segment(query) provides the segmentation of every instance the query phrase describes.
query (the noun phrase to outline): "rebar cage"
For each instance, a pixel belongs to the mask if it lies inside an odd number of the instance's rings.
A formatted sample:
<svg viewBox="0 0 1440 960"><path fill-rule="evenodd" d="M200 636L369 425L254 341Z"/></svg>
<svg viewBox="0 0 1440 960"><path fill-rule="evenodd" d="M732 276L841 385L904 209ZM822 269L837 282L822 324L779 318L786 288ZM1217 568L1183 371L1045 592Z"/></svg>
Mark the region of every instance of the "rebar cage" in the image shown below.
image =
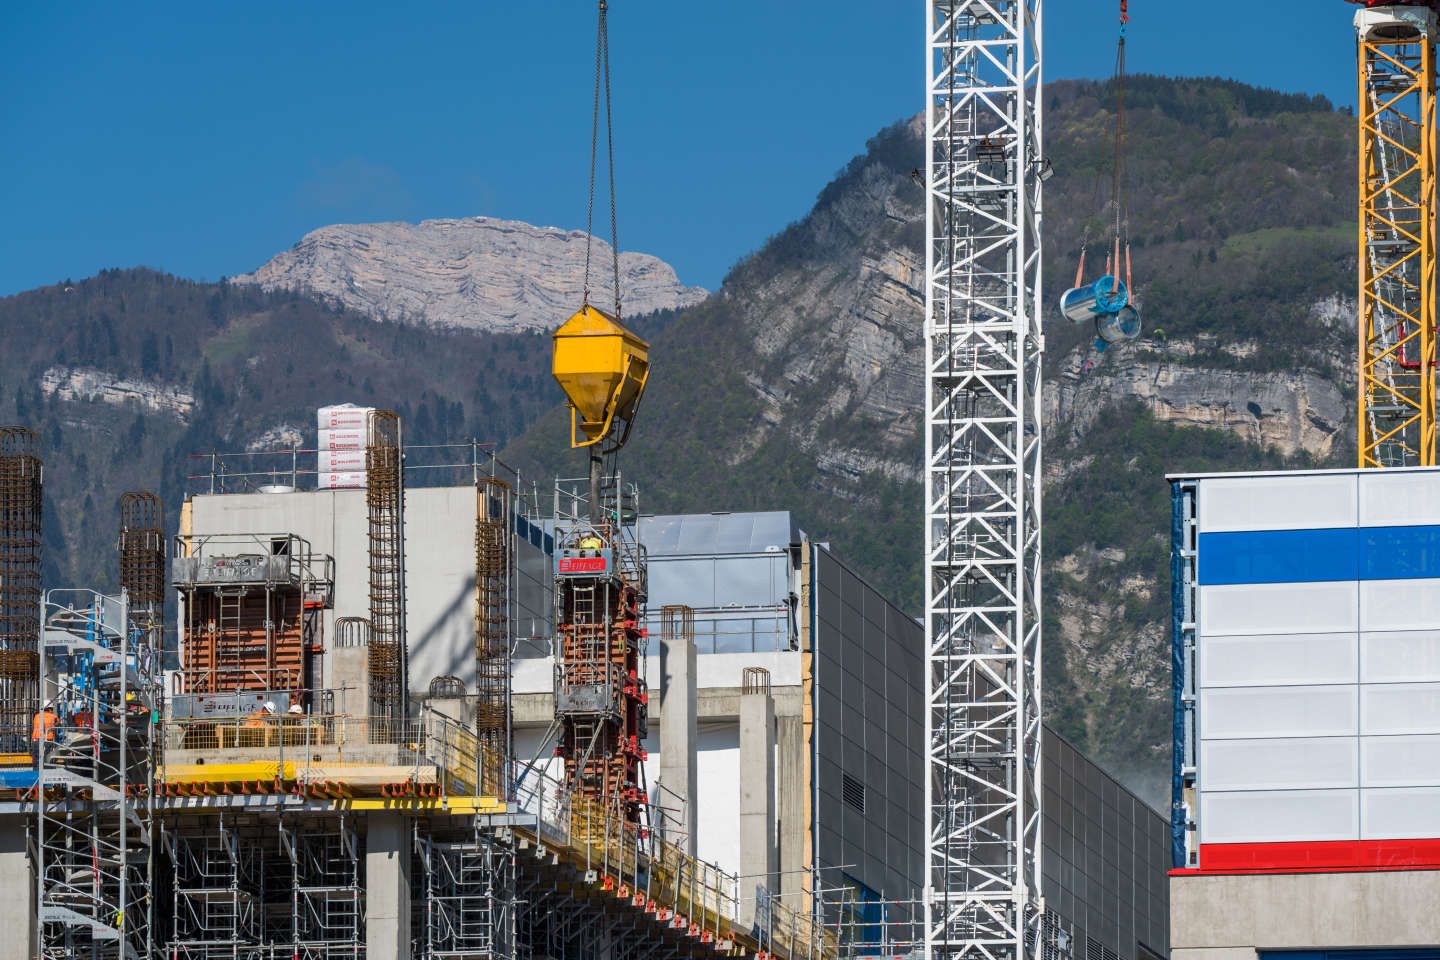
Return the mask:
<svg viewBox="0 0 1440 960"><path fill-rule="evenodd" d="M42 464L37 433L22 426L0 427L0 753L21 754L29 751L28 737L30 721L38 706L39 622L42 539Z"/></svg>
<svg viewBox="0 0 1440 960"><path fill-rule="evenodd" d="M408 715L408 670L404 599L404 537L403 520L404 492L401 420L394 411L378 410L371 412L366 450L369 568L370 641L368 645L373 716L389 716L399 723Z"/></svg>

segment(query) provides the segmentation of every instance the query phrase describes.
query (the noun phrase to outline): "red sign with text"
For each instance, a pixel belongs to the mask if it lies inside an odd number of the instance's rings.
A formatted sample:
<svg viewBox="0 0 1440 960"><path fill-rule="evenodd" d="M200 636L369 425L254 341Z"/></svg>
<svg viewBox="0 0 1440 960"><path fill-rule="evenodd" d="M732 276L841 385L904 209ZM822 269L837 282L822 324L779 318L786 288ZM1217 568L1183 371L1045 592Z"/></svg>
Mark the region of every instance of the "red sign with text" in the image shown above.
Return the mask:
<svg viewBox="0 0 1440 960"><path fill-rule="evenodd" d="M604 573L607 568L607 559L603 557L560 558L559 563L559 572L563 574L570 573Z"/></svg>

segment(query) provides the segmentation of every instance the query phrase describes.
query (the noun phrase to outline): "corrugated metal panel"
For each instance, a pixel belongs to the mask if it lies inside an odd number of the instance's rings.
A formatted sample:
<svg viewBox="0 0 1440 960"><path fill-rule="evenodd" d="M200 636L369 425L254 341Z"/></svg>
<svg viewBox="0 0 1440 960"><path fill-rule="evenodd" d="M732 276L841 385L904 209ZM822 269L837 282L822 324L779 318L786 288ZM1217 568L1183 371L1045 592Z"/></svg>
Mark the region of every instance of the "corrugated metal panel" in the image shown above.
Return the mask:
<svg viewBox="0 0 1440 960"><path fill-rule="evenodd" d="M712 556L732 554L763 553L773 548L783 551L793 544L799 544L799 532L789 511L748 513L662 515L639 518L637 536L651 558L675 556Z"/></svg>

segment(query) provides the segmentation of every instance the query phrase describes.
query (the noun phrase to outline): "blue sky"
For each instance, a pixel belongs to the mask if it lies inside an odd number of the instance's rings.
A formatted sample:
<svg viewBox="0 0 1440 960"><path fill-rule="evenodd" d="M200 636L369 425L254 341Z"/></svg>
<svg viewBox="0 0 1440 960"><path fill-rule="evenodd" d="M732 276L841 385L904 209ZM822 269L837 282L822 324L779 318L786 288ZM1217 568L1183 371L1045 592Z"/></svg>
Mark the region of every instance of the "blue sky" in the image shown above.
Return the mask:
<svg viewBox="0 0 1440 960"><path fill-rule="evenodd" d="M114 266L148 265L200 280L249 271L317 226L338 222L491 215L565 227L584 226L595 7L589 0L428 2L67 3L11 0L0 19L0 295ZM656 253L675 265L684 281L714 287L733 263L807 210L820 188L878 129L923 107L923 4L917 0L727 0L611 0L622 248ZM1353 56L1348 7L1339 0L1308 0L1302 6L1223 0L1202 4L1132 0L1130 70L1189 75L1216 75L1353 102ZM1112 71L1117 0L1048 0L1046 78L1101 77Z"/></svg>

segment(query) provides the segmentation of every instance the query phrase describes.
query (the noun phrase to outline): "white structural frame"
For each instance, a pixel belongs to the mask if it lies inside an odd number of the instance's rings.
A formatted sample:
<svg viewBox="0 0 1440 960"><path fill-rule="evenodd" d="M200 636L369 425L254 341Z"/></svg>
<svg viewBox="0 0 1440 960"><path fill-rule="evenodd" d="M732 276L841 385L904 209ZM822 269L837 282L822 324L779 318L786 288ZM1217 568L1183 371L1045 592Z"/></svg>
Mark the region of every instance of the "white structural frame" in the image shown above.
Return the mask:
<svg viewBox="0 0 1440 960"><path fill-rule="evenodd" d="M1013 958L1040 955L1040 681L1041 359L1043 351L1041 296L1041 31L1042 0L927 0L926 193L926 642L927 832L926 943L928 960L946 957Z"/></svg>

